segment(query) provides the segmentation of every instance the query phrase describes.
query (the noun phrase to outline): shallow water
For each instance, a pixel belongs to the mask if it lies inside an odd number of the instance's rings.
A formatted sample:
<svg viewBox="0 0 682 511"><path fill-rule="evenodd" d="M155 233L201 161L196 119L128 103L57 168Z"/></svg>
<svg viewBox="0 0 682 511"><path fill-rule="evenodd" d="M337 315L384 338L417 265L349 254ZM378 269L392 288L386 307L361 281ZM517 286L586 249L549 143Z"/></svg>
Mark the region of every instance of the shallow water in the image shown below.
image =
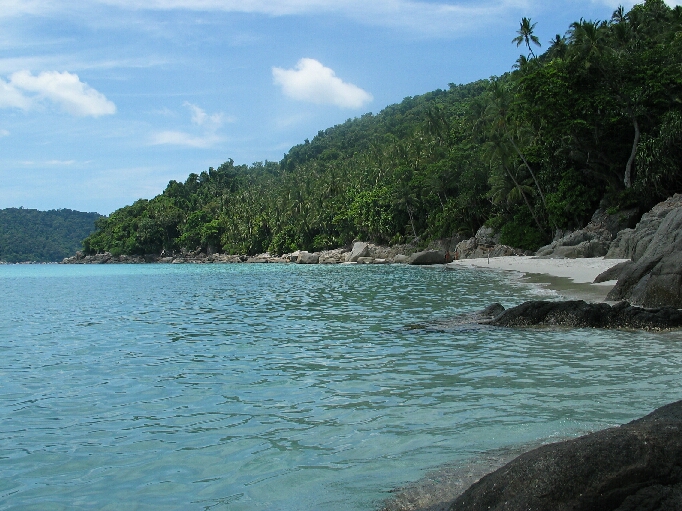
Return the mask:
<svg viewBox="0 0 682 511"><path fill-rule="evenodd" d="M507 307L537 296L534 288L494 272L394 266L213 265L41 266L0 266L0 384L0 509L92 509L367 510L377 508L393 488L415 480L442 463L476 459L481 453L575 435L631 420L682 396L682 344L678 334L585 330L514 330L470 327L444 333L406 327L480 309L497 300Z"/></svg>

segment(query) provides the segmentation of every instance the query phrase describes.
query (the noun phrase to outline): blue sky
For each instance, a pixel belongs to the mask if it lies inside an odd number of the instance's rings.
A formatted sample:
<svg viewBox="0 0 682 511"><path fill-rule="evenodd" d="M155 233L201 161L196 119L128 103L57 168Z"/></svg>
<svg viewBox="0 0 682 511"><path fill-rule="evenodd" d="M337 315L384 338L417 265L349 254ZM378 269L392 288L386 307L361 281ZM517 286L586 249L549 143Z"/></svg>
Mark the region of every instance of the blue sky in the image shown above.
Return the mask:
<svg viewBox="0 0 682 511"><path fill-rule="evenodd" d="M238 164L267 160L278 161L289 148L324 129L367 112L378 112L388 105L454 83L465 83L507 72L524 49L511 44L522 17L531 17L544 48L556 33L564 34L571 22L580 19L608 19L620 2L608 0L567 0L562 2L531 0L137 0L0 0L0 206L45 209L66 208L107 214L140 198L151 198L162 191L170 179L180 180L232 158Z"/></svg>

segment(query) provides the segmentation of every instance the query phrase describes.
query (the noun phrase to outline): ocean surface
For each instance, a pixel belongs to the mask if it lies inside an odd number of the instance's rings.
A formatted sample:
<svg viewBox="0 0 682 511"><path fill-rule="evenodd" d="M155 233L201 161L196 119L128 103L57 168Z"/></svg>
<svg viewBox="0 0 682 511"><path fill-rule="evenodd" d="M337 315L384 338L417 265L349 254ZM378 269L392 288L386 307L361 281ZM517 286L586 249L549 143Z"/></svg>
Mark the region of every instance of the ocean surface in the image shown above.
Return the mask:
<svg viewBox="0 0 682 511"><path fill-rule="evenodd" d="M26 510L375 510L400 487L449 462L475 463L494 451L574 436L632 420L682 396L682 336L678 333L548 329L511 330L467 326L444 332L415 327L479 309L499 300L505 307L540 297L558 298L502 272L397 266L201 265L82 266L0 265L0 509Z"/></svg>

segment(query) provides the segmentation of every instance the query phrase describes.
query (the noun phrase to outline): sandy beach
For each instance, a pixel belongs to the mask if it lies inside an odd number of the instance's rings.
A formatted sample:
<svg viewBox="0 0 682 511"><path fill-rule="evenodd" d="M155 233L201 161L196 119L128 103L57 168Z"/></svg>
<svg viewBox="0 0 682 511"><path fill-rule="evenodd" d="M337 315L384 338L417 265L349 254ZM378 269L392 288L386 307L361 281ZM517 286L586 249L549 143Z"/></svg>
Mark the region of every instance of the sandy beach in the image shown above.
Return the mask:
<svg viewBox="0 0 682 511"><path fill-rule="evenodd" d="M617 281L610 281L597 284L593 283L594 279L604 271L624 261L619 259L590 258L568 259L557 259L539 258L532 256L510 256L500 257L461 260L452 262L446 266L452 269L463 268L476 268L521 273L525 281L540 285L551 289L568 298L578 298L590 301L603 301Z"/></svg>

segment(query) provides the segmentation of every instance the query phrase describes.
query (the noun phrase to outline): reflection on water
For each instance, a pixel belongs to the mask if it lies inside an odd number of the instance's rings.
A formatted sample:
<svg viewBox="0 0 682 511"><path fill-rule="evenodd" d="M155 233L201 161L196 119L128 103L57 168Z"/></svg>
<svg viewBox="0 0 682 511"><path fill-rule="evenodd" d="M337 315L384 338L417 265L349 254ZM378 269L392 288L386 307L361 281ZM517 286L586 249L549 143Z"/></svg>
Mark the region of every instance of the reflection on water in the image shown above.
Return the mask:
<svg viewBox="0 0 682 511"><path fill-rule="evenodd" d="M633 419L680 397L682 347L677 336L630 332L474 329L447 332L411 330L406 325L429 322L480 309L496 301L508 307L534 296L530 286L505 281L506 275L397 266L321 266L279 265L149 266L72 266L0 267L0 282L4 295L0 316L0 509L103 509L356 510L377 508L393 488L416 480L441 463L465 464L485 453L578 434Z"/></svg>

